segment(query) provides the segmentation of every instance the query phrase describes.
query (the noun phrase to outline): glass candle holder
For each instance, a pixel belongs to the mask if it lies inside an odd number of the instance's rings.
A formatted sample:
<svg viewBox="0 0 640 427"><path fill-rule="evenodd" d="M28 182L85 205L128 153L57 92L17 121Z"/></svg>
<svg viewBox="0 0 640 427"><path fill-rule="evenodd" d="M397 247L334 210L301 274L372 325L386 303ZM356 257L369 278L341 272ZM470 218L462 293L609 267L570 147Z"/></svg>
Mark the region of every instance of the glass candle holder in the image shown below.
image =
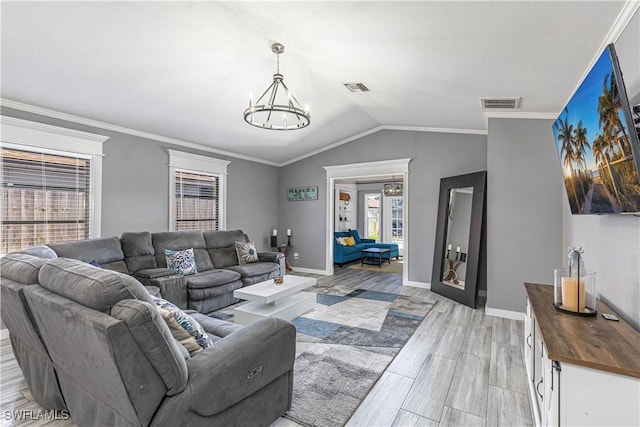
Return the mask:
<svg viewBox="0 0 640 427"><path fill-rule="evenodd" d="M554 306L558 310L576 315L587 316L592 316L597 313L596 306L596 277L595 272L588 270L579 274L567 268L554 269Z"/></svg>

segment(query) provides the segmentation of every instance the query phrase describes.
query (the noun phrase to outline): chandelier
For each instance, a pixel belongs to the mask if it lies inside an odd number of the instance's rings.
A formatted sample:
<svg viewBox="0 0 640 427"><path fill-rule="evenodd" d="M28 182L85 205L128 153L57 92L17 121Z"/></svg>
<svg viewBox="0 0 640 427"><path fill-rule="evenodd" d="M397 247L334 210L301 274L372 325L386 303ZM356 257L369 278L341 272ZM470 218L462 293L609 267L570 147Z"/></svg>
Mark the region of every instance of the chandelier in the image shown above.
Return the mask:
<svg viewBox="0 0 640 427"><path fill-rule="evenodd" d="M403 184L399 182L397 184L395 181L395 176L393 176L393 182L391 183L384 184L383 191L385 196L399 196L403 195Z"/></svg>
<svg viewBox="0 0 640 427"><path fill-rule="evenodd" d="M273 82L258 99L254 105L250 99L248 108L244 110L244 120L251 125L264 129L279 130L292 130L306 128L310 123L310 116L307 108L302 108L299 102L286 86L283 80L283 76L280 72L279 67L279 55L284 52L284 45L275 42L272 46L272 51L277 55L277 72L273 76Z"/></svg>

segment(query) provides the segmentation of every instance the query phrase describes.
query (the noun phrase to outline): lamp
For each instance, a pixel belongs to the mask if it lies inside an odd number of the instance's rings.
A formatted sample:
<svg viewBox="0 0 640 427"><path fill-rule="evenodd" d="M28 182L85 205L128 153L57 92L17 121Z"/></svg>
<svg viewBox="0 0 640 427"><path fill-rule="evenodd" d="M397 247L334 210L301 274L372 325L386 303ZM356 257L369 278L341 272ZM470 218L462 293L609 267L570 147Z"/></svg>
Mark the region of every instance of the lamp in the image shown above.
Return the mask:
<svg viewBox="0 0 640 427"><path fill-rule="evenodd" d="M280 72L279 67L279 55L284 52L284 45L275 42L272 46L272 51L277 55L277 72L273 76L273 82L258 99L253 106L250 98L248 108L244 110L244 120L251 125L264 129L279 130L292 130L306 128L310 123L310 116L307 108L302 108L299 102L286 86L283 80L283 76Z"/></svg>
<svg viewBox="0 0 640 427"><path fill-rule="evenodd" d="M383 191L386 197L387 196L399 196L403 194L403 184L401 183L396 183L395 180L395 176L393 176L393 182L390 184L384 184Z"/></svg>

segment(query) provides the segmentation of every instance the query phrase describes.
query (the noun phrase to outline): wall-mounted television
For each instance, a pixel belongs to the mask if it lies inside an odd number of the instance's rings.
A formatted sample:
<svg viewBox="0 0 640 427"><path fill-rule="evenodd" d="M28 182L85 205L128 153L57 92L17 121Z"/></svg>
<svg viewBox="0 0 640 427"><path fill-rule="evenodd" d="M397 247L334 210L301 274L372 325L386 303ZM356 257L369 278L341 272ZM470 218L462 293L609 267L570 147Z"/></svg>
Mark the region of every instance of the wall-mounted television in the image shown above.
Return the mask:
<svg viewBox="0 0 640 427"><path fill-rule="evenodd" d="M605 49L553 124L553 131L562 169L565 186L572 214L640 213L640 144L614 47L611 43Z"/></svg>

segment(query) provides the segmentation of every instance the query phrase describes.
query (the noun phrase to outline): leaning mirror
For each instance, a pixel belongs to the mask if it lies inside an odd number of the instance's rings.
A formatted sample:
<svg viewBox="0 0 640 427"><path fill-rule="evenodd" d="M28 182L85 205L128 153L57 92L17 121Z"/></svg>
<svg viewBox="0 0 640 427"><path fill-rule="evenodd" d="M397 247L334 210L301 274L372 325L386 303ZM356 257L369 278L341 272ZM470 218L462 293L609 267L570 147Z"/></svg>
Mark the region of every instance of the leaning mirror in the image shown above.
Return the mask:
<svg viewBox="0 0 640 427"><path fill-rule="evenodd" d="M441 179L431 289L432 291L474 308L476 307L477 286L483 223L486 179L486 171L474 173Z"/></svg>

